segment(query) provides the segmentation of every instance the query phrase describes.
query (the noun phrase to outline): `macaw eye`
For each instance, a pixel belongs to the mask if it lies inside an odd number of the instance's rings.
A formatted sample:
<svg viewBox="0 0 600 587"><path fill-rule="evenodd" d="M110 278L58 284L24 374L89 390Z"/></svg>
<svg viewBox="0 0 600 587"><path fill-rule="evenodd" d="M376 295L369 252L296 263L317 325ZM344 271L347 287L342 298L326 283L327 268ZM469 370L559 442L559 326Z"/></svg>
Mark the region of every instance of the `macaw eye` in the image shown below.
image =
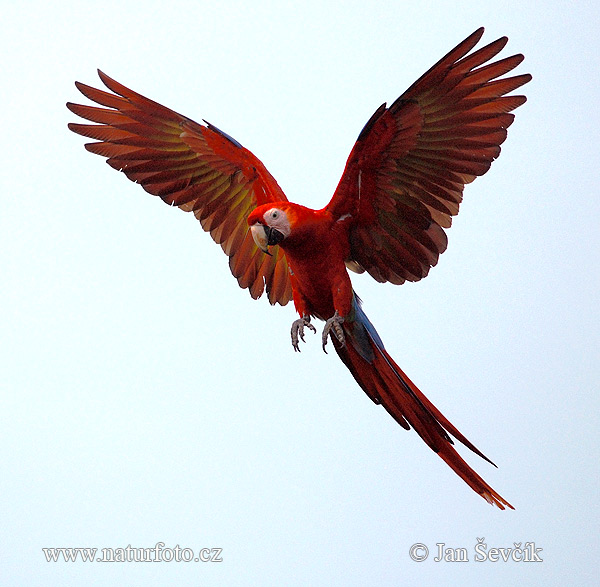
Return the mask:
<svg viewBox="0 0 600 587"><path fill-rule="evenodd" d="M275 219L278 217L278 213L277 211L273 211L272 214L272 218Z"/></svg>

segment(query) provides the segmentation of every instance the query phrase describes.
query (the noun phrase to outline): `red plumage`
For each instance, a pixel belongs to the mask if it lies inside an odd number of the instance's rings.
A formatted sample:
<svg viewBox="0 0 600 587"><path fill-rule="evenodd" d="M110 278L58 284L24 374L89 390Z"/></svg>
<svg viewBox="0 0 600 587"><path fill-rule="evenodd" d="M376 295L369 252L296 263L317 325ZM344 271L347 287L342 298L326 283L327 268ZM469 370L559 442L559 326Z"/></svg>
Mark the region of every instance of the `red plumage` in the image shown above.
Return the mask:
<svg viewBox="0 0 600 587"><path fill-rule="evenodd" d="M505 78L524 58L521 54L491 62L506 44L504 37L472 52L484 32L480 28L453 49L389 106L380 106L359 134L331 202L320 211L288 202L282 190L258 158L227 134L210 124L200 124L130 90L99 71L100 77L110 93L77 83L78 90L102 107L66 104L71 111L95 124L69 124L70 130L97 141L86 145L87 150L107 158L107 162L150 193L193 214L229 257L230 269L240 285L256 299L266 290L270 302L285 305L292 297L300 318L292 325L292 341L296 350L306 328L312 329L311 316L324 320L323 349L330 335L337 353L364 391L391 414L404 429L411 427L472 489L502 509L512 506L473 471L454 449L450 434L481 457L489 460L449 422L395 364L361 308L346 269L368 273L378 281L399 284L424 278L448 245L445 230L460 207L464 185L486 172L497 155L515 116L510 112L525 102L525 96L507 94L531 80L529 73Z"/></svg>

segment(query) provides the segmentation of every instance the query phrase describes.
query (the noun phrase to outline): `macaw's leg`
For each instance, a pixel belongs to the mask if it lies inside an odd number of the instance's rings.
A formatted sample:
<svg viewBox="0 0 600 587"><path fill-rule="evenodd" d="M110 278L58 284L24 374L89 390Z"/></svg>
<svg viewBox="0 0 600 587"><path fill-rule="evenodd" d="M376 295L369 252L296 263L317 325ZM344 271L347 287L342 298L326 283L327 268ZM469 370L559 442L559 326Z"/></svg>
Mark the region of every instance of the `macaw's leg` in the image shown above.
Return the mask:
<svg viewBox="0 0 600 587"><path fill-rule="evenodd" d="M316 333L316 329L310 322L310 316L306 315L294 321L291 328L291 332L292 344L296 352L300 352L299 343L299 339L305 342L304 337L304 328L307 327L315 333Z"/></svg>
<svg viewBox="0 0 600 587"><path fill-rule="evenodd" d="M325 347L326 345L330 332L333 338L334 334L336 338L343 347L345 343L345 337L341 325L344 321L344 318L340 316L337 310L336 310L334 315L326 321L325 326L323 330L322 337L322 344L323 350L327 353Z"/></svg>

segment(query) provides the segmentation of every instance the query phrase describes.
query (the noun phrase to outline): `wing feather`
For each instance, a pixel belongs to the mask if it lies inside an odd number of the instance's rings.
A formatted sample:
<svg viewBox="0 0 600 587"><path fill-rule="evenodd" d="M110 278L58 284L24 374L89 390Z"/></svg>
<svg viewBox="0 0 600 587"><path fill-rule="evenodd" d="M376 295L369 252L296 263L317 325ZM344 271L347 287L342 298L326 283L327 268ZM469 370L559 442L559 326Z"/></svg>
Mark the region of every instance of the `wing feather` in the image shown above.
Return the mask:
<svg viewBox="0 0 600 587"><path fill-rule="evenodd" d="M70 123L69 129L96 142L85 144L86 150L106 158L109 165L140 185L148 192L159 197L168 204L193 213L203 227L228 255L230 267L240 286L249 289L252 298L259 298L266 289L270 303L284 305L291 300L292 294L286 257L279 247L274 248L273 258L260 253L249 232L245 218L257 205L288 200L274 179L259 160L236 141L210 124L201 125L127 88L99 71L100 78L110 92L76 82L76 86L83 95L101 107L68 103L68 108L76 115L95 124Z"/></svg>
<svg viewBox="0 0 600 587"><path fill-rule="evenodd" d="M362 131L350 155L343 176L327 209L336 219L347 218L351 254L346 261L349 267L359 272L366 271L377 280L398 283L407 280L415 281L425 276L448 245L444 228L450 227L452 219L458 212L465 184L486 173L498 155L515 116L510 112L527 101L524 95L507 95L532 79L529 73L503 78L523 61L520 54L492 61L507 43L507 37L503 37L473 52L483 33L482 27L468 37L433 66L388 108L384 105L377 110Z"/></svg>

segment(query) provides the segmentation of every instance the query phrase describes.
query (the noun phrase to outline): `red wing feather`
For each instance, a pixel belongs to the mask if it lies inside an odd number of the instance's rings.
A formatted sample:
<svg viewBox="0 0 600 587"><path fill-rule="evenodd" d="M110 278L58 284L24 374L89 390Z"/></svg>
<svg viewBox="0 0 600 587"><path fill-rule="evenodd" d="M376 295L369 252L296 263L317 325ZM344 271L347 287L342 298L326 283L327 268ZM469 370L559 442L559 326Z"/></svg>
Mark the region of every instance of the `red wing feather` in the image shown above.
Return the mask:
<svg viewBox="0 0 600 587"><path fill-rule="evenodd" d="M348 219L350 247L349 267L359 271L368 271L376 280L402 284L403 280L416 281L424 277L446 248L447 240L443 229L451 226L451 218L458 213L464 185L487 172L493 160L497 158L514 115L509 113L527 100L524 96L505 96L531 80L529 73L501 79L521 62L524 56L516 55L489 63L506 45L506 36L470 53L484 33L481 27L433 66L388 108L384 105L377 110L358 137L336 191L327 208L335 218Z"/></svg>
<svg viewBox="0 0 600 587"><path fill-rule="evenodd" d="M77 115L95 124L68 124L71 130L97 142L86 144L86 150L107 158L109 165L140 185L149 193L158 196L167 203L193 213L229 257L231 270L241 287L248 288L252 297L257 298L266 290L270 302L284 305L292 299L292 292L285 255L279 247L273 247L273 257L265 256L255 244L248 229L246 218L255 207L269 202L288 201L283 192L259 159L233 139L212 125L203 126L127 88L99 71L102 81L113 94L77 82L76 86L85 96L103 107L68 103L68 108Z"/></svg>

